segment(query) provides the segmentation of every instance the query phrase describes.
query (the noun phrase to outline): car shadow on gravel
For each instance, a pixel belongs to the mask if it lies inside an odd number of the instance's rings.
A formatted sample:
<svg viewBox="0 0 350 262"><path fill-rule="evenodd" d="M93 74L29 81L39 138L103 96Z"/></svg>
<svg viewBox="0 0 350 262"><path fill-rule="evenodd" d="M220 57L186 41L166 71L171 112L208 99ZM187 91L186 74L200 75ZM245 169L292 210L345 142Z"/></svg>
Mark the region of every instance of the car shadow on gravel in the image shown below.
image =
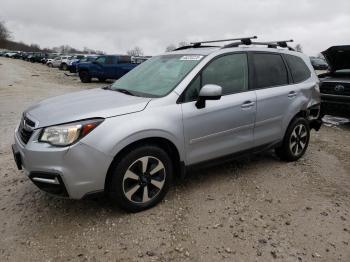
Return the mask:
<svg viewBox="0 0 350 262"><path fill-rule="evenodd" d="M129 213L121 209L110 200L107 196L102 194L90 199L75 200L60 198L46 194L47 193L38 190L34 193L34 197L29 201L21 201L23 206L32 207L38 210L45 211L46 215L59 221L65 221L69 218L74 218L74 221L98 220L103 219L123 217L129 215ZM222 182L229 178L235 180L240 178L242 174L250 176L250 172L241 172L246 168L252 167L259 164L268 165L272 162L279 161L272 151L241 157L237 159L219 163L219 162L189 170L184 179L175 179L171 188L165 199L166 202L176 201L175 191L179 194L185 196L193 189L198 189L198 186L203 187L204 192L206 190L205 186L215 180L218 185ZM28 192L25 194L26 198L29 194L33 195L33 192ZM164 201L154 208L161 207L164 203ZM197 185L199 180L202 185ZM30 191L34 190L31 187Z"/></svg>
<svg viewBox="0 0 350 262"><path fill-rule="evenodd" d="M216 179L223 178L232 177L237 180L242 174L243 169L253 166L257 165L259 163L264 162L264 165L267 165L271 162L278 162L281 160L274 154L273 150L263 152L249 155L244 155L240 157L231 159L221 162L214 162L201 166L199 166L189 170L184 179L180 179L176 180L175 185L178 186L189 184L194 180L200 180L211 179L213 176ZM244 174L249 175L250 174Z"/></svg>

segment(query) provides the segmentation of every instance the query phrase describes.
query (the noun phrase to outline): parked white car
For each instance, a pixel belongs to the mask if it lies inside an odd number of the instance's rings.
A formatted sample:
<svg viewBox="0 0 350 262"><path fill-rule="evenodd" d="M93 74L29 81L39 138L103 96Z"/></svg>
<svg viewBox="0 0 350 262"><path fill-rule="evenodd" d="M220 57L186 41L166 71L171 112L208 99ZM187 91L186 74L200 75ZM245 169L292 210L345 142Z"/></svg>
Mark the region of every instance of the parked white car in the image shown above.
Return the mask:
<svg viewBox="0 0 350 262"><path fill-rule="evenodd" d="M12 57L18 53L16 52L7 52L9 53L5 53L5 57Z"/></svg>
<svg viewBox="0 0 350 262"><path fill-rule="evenodd" d="M67 62L70 58L72 56L59 56L53 59L48 59L47 63L46 63L49 67L53 67L60 68L62 64L62 63L66 63L67 65Z"/></svg>
<svg viewBox="0 0 350 262"><path fill-rule="evenodd" d="M82 59L86 57L86 55L81 54L75 55L74 55L68 60L64 62L63 61L60 68L63 70L69 70L69 69L72 65L72 64L80 61L80 59Z"/></svg>

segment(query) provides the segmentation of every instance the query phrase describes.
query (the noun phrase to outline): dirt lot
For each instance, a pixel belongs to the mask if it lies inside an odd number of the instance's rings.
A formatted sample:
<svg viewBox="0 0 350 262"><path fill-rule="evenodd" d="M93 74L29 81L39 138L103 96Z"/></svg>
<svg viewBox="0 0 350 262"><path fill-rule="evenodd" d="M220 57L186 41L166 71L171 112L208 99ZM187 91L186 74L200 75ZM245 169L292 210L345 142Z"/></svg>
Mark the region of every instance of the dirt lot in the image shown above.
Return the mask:
<svg viewBox="0 0 350 262"><path fill-rule="evenodd" d="M54 198L40 191L15 167L10 148L14 129L24 108L46 97L102 85L98 83L81 84L76 77L65 76L63 72L40 65L0 57L0 261L195 261L350 261L350 125L324 127L317 133L313 131L310 147L304 158L295 163L285 163L278 160L271 152L203 170L193 171L185 180L177 181L163 202L151 210L135 214L128 214L116 207L106 199L77 201Z"/></svg>

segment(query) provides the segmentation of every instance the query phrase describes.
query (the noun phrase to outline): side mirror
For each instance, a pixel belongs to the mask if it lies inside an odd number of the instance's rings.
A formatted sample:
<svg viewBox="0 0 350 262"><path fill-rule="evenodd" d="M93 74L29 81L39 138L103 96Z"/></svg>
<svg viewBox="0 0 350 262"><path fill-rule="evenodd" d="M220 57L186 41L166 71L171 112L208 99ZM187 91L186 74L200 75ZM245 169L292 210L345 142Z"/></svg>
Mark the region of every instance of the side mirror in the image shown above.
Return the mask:
<svg viewBox="0 0 350 262"><path fill-rule="evenodd" d="M199 94L196 104L195 104L198 109L204 108L206 104L206 100L218 100L221 98L222 94L222 87L217 85L212 84L208 84L204 86L203 86L200 91Z"/></svg>

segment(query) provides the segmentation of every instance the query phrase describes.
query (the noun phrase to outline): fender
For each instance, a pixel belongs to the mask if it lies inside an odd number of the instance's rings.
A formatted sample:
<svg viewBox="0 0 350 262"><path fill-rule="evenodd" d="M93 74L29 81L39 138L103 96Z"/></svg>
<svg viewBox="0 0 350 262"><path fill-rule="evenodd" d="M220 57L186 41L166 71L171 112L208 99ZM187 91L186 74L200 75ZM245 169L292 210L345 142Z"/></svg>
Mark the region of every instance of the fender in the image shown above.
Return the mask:
<svg viewBox="0 0 350 262"><path fill-rule="evenodd" d="M111 152L113 156L117 155L119 152L131 144L144 139L151 138L162 138L167 140L173 144L177 150L179 154L180 157L180 161L184 161L185 157L184 148L179 148L178 144L179 145L183 144L183 142L178 140L174 135L169 132L163 131L165 130L149 129L151 130L146 130L137 132L123 139L114 146Z"/></svg>

